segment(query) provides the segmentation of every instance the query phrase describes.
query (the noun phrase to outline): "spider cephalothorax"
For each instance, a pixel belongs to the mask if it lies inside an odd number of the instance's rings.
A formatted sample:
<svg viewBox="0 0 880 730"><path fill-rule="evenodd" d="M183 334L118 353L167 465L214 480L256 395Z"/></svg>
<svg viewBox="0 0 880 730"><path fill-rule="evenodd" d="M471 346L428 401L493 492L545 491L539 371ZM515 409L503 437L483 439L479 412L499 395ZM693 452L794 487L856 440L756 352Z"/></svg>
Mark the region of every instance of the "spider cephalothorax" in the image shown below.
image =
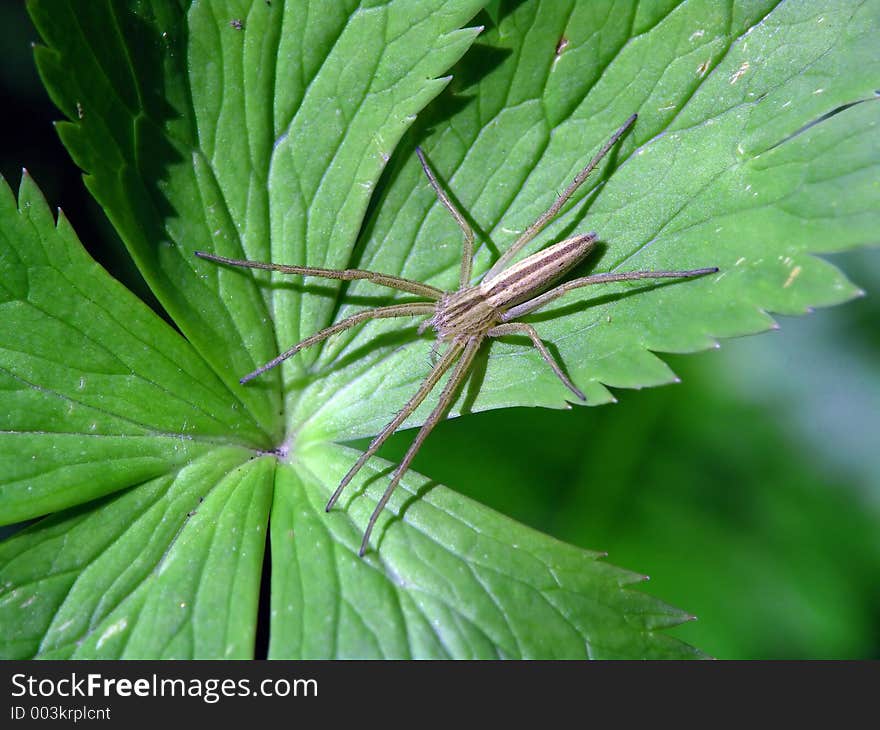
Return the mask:
<svg viewBox="0 0 880 730"><path fill-rule="evenodd" d="M362 279L425 298L429 301L390 305L356 313L310 336L239 380L245 383L300 351L334 334L371 319L428 315L420 330L431 326L446 347L416 392L387 426L377 435L342 480L325 507L329 511L354 476L427 397L451 367L452 372L442 390L438 402L421 427L374 510L365 529L359 553L365 553L375 522L430 431L445 416L469 370L475 355L485 339L517 334L527 336L564 385L582 401L586 396L570 381L530 324L514 320L540 308L573 289L594 284L643 279L695 277L719 271L714 267L682 271L641 271L600 273L555 284L590 253L596 241L596 233L580 234L547 247L511 265L514 256L548 224L637 117L633 114L614 134L543 215L534 222L495 263L476 285L470 285L474 237L471 227L439 185L419 148L415 151L437 197L461 227L464 241L458 289L449 293L427 284L391 275L356 269L336 270L234 259L196 251L198 257L230 265L342 280Z"/></svg>

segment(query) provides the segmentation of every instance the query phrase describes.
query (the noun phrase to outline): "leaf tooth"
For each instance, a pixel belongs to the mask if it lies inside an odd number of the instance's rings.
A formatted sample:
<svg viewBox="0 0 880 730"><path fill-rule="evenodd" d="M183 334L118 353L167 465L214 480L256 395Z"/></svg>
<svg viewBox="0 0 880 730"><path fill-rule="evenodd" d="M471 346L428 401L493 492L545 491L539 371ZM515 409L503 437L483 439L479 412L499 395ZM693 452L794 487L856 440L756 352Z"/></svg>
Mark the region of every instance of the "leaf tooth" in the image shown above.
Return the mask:
<svg viewBox="0 0 880 730"><path fill-rule="evenodd" d="M621 569L622 574L618 577L617 584L621 588L632 585L636 585L650 581L650 576L633 571L630 571Z"/></svg>
<svg viewBox="0 0 880 730"><path fill-rule="evenodd" d="M45 197L25 167L23 170L19 188L18 203L19 212L26 215L35 225L44 227L48 225L54 226L54 218Z"/></svg>
<svg viewBox="0 0 880 730"><path fill-rule="evenodd" d="M485 28L482 24L478 26L474 26L462 28L457 28L440 35L438 40L442 42L471 42L482 33Z"/></svg>

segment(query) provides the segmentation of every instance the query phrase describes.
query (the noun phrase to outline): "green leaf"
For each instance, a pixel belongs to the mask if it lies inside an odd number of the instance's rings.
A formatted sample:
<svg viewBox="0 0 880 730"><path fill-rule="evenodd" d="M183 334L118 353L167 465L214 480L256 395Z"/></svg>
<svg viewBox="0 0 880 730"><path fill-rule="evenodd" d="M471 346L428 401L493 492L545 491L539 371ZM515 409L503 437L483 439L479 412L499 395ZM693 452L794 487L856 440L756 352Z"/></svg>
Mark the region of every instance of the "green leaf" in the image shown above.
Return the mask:
<svg viewBox="0 0 880 730"><path fill-rule="evenodd" d="M504 518L411 472L392 500L391 514L406 509L406 530L387 530L377 553L357 558L362 531L384 486L375 479L392 465L383 462L368 471L368 501L357 497L347 501L344 512L324 513L328 480L338 482L357 455L352 450L323 445L302 451L302 463L279 470L272 520L272 554L285 556L283 564L273 566L271 656L350 657L529 658L696 657L700 653L655 631L689 618L684 614L640 593L621 589L644 578L597 561L601 555L574 549ZM378 527L379 532L398 519L387 513Z"/></svg>
<svg viewBox="0 0 880 730"><path fill-rule="evenodd" d="M352 451L329 445L298 451L296 464L277 463L275 453L254 459L255 453L215 435L219 413L237 425L236 403L210 392L194 373L223 393L224 388L182 339L89 260L62 216L57 226L31 179L24 177L17 210L10 191L3 186L0 232L4 262L15 262L8 280L4 340L21 344L4 352L0 367L12 387L2 454L12 478L0 491L5 521L85 502L125 486L129 489L49 516L0 545L0 623L4 628L3 657L246 657L253 649L265 531L272 505L272 551L280 557L272 576L275 625L270 653L279 656L484 656L532 657L695 656L697 652L655 630L682 622L686 614L623 587L643 578L595 561L598 556L559 544L446 491L425 496L425 480L412 473L392 506L398 511L417 482L421 497L409 510L407 531L391 534L381 558L358 559L356 546L371 507L359 498L345 512L323 513L329 484L338 480L354 457ZM51 325L63 328L64 360L46 364L51 338L36 336ZM217 410L188 416L195 394ZM33 445L35 466L21 458L22 439ZM368 494L372 503L381 487L374 483ZM159 378L165 378L163 393L154 392ZM135 340L130 329L151 338ZM34 332L32 340L15 333Z"/></svg>
<svg viewBox="0 0 880 730"><path fill-rule="evenodd" d="M838 3L827 11L797 2L732 9L709 2L615 6L613 13L599 3L529 2L508 9L455 70L453 85L420 119L414 135L483 238L476 265L477 275L542 211L611 134L634 111L640 118L602 171L531 249L579 231L596 230L605 248L588 262L591 271L720 267L720 273L700 280L653 285L637 282L582 289L528 318L555 348L573 380L594 404L614 400L607 386L636 388L673 382L676 376L653 352L690 352L714 346L717 338L758 332L776 326L767 312L795 314L846 300L859 293L837 270L809 253L837 251L876 240L880 214L875 204L880 142L877 132L880 65L873 43L880 19L876 3ZM413 155L405 149L367 227L368 239L358 266L397 273L444 287L455 286L461 234L425 183ZM323 437L356 437L375 433L392 410L383 403L401 404L423 372L428 342L358 359L357 379L331 369L330 382L313 400L306 390L300 412ZM466 412L513 405L566 406L570 395L526 341L493 342L482 372L456 410ZM375 325L325 348L324 362L344 362L390 325ZM808 128L804 127L847 104L870 98ZM425 418L427 403L409 422L413 426ZM366 294L366 284L351 291Z"/></svg>
<svg viewBox="0 0 880 730"><path fill-rule="evenodd" d="M252 654L260 572L271 491L272 464L262 460L237 468L242 460L241 450L221 447L175 471L87 507L74 509L46 519L0 546L0 560L5 588L0 604L0 622L5 628L4 657L37 656L48 658L192 657L245 658Z"/></svg>
<svg viewBox="0 0 880 730"><path fill-rule="evenodd" d="M4 524L31 518L86 501L178 469L191 460L222 446L258 438L259 432L239 402L187 343L88 257L62 214L57 229L48 205L28 175L23 176L18 205L5 182L0 181L0 260L3 272L0 283L0 385L4 404L0 412L0 512Z"/></svg>
<svg viewBox="0 0 880 730"><path fill-rule="evenodd" d="M687 614L625 587L640 578L517 524L410 472L373 533L377 551L357 559L359 536L387 480L387 466L373 460L330 515L322 507L355 456L336 442L378 432L424 378L431 341L379 323L345 334L242 388L237 379L308 333L389 296L368 285L339 286L220 266L194 258L193 251L319 266L371 268L454 287L461 236L425 182L412 153L418 142L480 233L477 274L539 213L622 121L639 110L639 123L536 246L589 226L605 243L594 270L720 266L717 276L665 286L618 286L572 296L534 320L594 404L611 399L607 386L642 387L673 379L653 350L690 351L773 324L765 310L793 312L846 299L856 291L840 273L806 252L864 244L879 221L871 196L879 159L875 103L859 104L807 128L816 118L872 95L878 70L871 44L878 22L869 5L841 5L819 17L806 3L727 10L709 2L604 8L594 3L531 2L500 4L479 19L488 29L470 52L480 0L405 0L311 8L308 3L153 3L149 7L73 1L29 5L46 46L36 49L38 66L51 96L69 119L58 131L160 302L183 334L172 332L86 258L62 218L57 227L27 180L17 207L6 190L0 217L10 327L0 363L14 398L41 404L14 407L0 455L12 479L0 490L0 512L11 521L69 508L7 539L0 553L0 613L4 656L240 657L251 654L266 526L272 521L271 657L685 657L700 653L657 630L685 621ZM563 407L564 391L536 354L516 343L498 342L456 412L525 404ZM68 404L88 410L68 423L59 411ZM25 447L47 461L23 467Z"/></svg>
<svg viewBox="0 0 880 730"><path fill-rule="evenodd" d="M7 294L4 340L20 343L17 351L4 350L1 368L10 385L8 428L0 442L8 481L0 490L5 521L89 501L38 522L0 545L0 621L5 639L0 650L5 658L244 657L252 654L266 525L272 508L273 588L272 656L431 656L534 657L695 656L698 652L655 631L686 619L686 614L624 587L643 578L595 561L600 555L569 548L443 489L427 494L425 480L411 473L391 507L397 510L420 489L403 534L391 533L381 557L357 558L359 535L372 507L356 498L348 511L324 514L329 484L338 480L354 457L352 450L326 444L299 451L296 463L277 463L273 453L254 460L254 452L213 435L219 413L237 423L236 402L215 397L188 369L224 390L183 340L89 260L62 216L57 227L32 181L24 177L19 210L0 210L3 262L16 260ZM51 313L64 329L65 359L48 367L45 337L21 338L26 323L42 323ZM213 418L198 412L186 419L194 393L216 409ZM22 459L23 439L33 446L34 460ZM125 416L140 406L145 424ZM104 390L85 386L113 377ZM132 341L132 327L152 339ZM381 486L371 485L368 501L377 499ZM154 393L159 376L166 378L164 392ZM51 292L37 285L43 277L52 282ZM4 186L2 205L15 201ZM100 308L112 293L114 310ZM77 367L77 380L59 366Z"/></svg>

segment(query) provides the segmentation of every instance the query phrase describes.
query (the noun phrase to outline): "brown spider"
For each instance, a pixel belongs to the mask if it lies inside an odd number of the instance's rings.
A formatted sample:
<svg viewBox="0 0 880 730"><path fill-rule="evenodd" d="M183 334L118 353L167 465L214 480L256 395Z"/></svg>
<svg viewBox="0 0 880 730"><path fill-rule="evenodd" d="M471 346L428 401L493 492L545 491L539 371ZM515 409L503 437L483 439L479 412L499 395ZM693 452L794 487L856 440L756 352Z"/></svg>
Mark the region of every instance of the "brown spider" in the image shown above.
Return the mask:
<svg viewBox="0 0 880 730"><path fill-rule="evenodd" d="M474 238L472 228L441 188L418 147L416 153L433 190L462 230L464 241L458 289L448 293L430 285L390 275L355 269L337 270L239 260L197 251L196 256L224 264L341 280L365 279L373 283L424 297L431 302L394 304L356 313L308 337L241 379L242 385L298 352L342 331L372 319L417 316L430 316L419 328L433 327L440 342L448 342L448 348L439 358L415 394L376 437L343 478L325 506L328 512L360 469L419 406L451 367L453 372L443 388L437 404L420 429L375 508L365 529L359 555L366 551L375 522L429 433L445 415L467 374L477 352L485 339L515 334L526 334L558 378L578 399L585 400L584 394L569 380L530 324L513 320L538 309L574 289L600 283L661 278L690 278L719 271L714 267L683 271L641 271L593 274L547 288L587 256L595 245L597 233L581 234L549 246L510 266L512 260L555 216L612 147L637 119L635 113L621 126L548 209L524 231L475 286L470 284Z"/></svg>

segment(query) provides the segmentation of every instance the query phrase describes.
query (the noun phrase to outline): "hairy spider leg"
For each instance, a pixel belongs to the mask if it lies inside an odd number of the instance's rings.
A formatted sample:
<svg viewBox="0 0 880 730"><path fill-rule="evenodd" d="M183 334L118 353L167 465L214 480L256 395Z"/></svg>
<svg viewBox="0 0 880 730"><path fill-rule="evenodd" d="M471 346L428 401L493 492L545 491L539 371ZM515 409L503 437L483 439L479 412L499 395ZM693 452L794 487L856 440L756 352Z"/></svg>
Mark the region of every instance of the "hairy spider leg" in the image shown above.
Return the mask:
<svg viewBox="0 0 880 730"><path fill-rule="evenodd" d="M484 279L490 278L505 268L522 248L537 236L540 232L558 213L565 204L583 183L614 145L633 124L637 118L637 114L633 114L624 123L611 137L586 166L577 175L572 182L545 212L531 224L495 263L485 275Z"/></svg>
<svg viewBox="0 0 880 730"><path fill-rule="evenodd" d="M390 482L371 515L359 549L359 555L363 556L368 546L370 536L377 520L416 454L431 431L444 417L455 398L457 392L467 375L476 353L484 338L480 336L471 336L466 341L463 352L441 393L438 403L423 424L402 460L396 468ZM450 349L457 344L461 348L460 341L455 341Z"/></svg>
<svg viewBox="0 0 880 730"><path fill-rule="evenodd" d="M197 257L234 266L275 271L306 276L312 276L340 280L367 280L375 284L403 291L437 301L444 295L444 291L430 285L400 277L365 270L355 269L338 270L235 259L200 251L194 251Z"/></svg>
<svg viewBox="0 0 880 730"><path fill-rule="evenodd" d="M242 385L281 363L301 350L311 346L337 333L355 326L363 322L374 319L430 315L435 311L435 304L407 303L403 304L385 306L359 312L323 329L298 343L240 379Z"/></svg>
<svg viewBox="0 0 880 730"><path fill-rule="evenodd" d="M465 347L462 343L453 341L450 346L423 381L417 392L411 397L390 423L385 426L380 433L376 435L370 444L343 478L326 505L325 510L330 511L346 487L363 466L378 450L381 446L394 432L415 410L424 400L437 384Z"/></svg>
<svg viewBox="0 0 880 730"><path fill-rule="evenodd" d="M235 259L196 250L195 255L200 258L234 266L340 280L366 280L378 285L384 286L427 298L433 301L439 300L445 292L432 286L400 277L364 270L354 269L338 270ZM355 314L308 337L255 370L242 377L239 382L244 384L281 363L301 350L317 343L336 333L372 319L429 315L434 312L435 305L426 303L405 303L367 310Z"/></svg>
<svg viewBox="0 0 880 730"><path fill-rule="evenodd" d="M462 231L464 237L460 273L460 289L468 286L471 278L473 253L474 233L461 212L457 208L441 187L431 170L420 147L416 147L415 150L422 167L438 199L450 213Z"/></svg>
<svg viewBox="0 0 880 730"><path fill-rule="evenodd" d="M530 338L534 346L564 385L582 401L586 401L586 397L582 391L576 387L563 371L551 354L532 325L522 322L511 322L498 325L488 331L487 336L494 338L501 337L512 334L525 334Z"/></svg>
<svg viewBox="0 0 880 730"><path fill-rule="evenodd" d="M596 274L576 279L562 284L532 299L513 306L501 315L502 322L507 322L531 312L535 311L568 292L578 288L595 284L646 279L673 278L692 278L718 272L717 266L684 271L641 271L614 273L614 272Z"/></svg>

